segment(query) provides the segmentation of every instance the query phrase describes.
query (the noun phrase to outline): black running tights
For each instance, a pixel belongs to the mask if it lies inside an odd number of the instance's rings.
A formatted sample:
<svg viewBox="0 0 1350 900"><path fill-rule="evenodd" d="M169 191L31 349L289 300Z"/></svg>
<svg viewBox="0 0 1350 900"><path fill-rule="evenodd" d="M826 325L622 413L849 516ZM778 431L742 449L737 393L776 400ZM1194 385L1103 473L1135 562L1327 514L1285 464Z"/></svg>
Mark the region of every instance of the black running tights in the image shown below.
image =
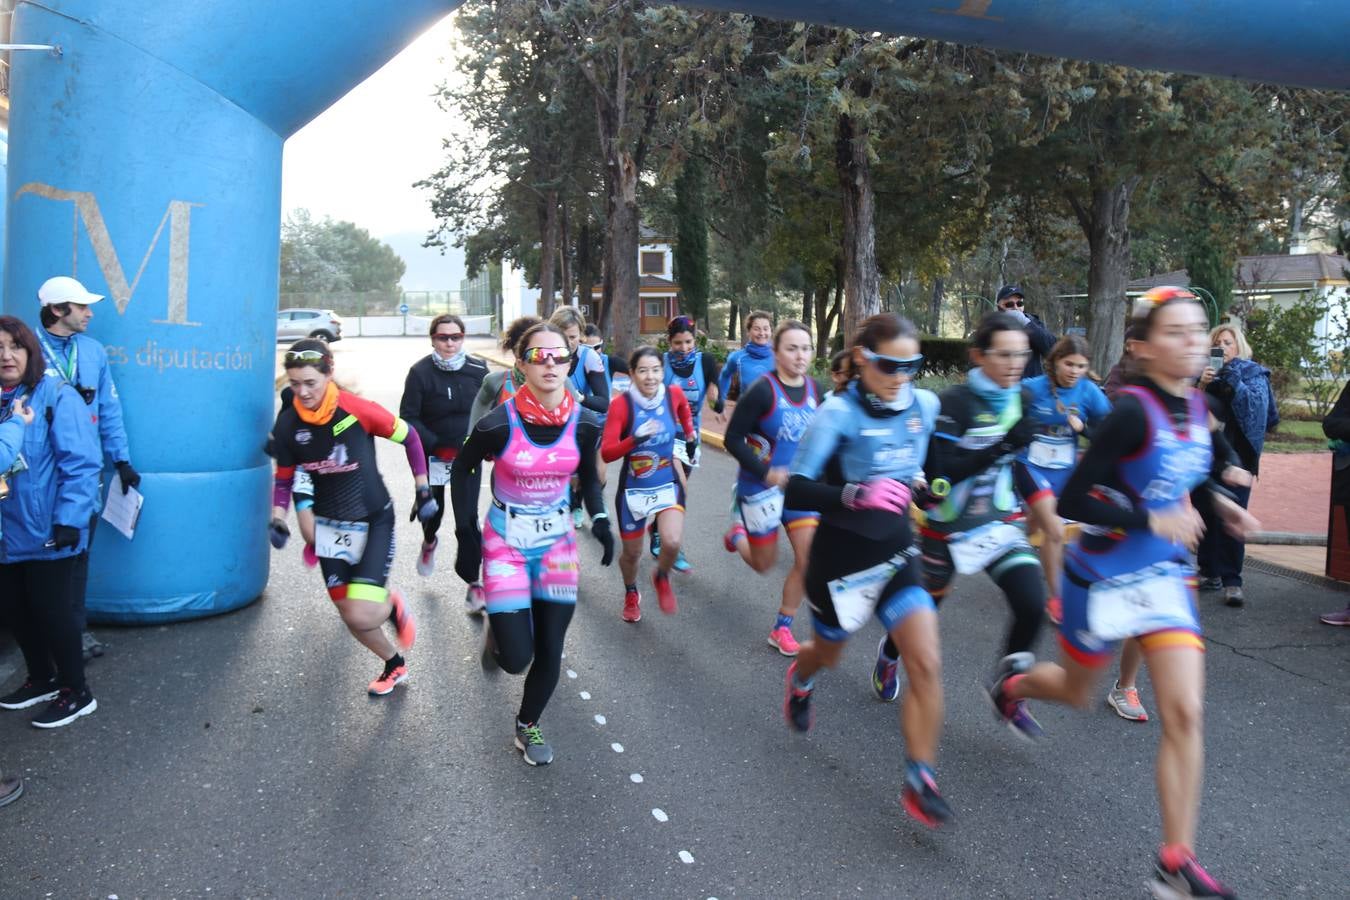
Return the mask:
<svg viewBox="0 0 1350 900"><path fill-rule="evenodd" d="M50 560L37 560L0 564L0 602L3 606L3 616L10 626L24 657L29 677L37 684L55 678L59 686L79 691L85 688L84 662L75 591L80 557L69 556Z"/></svg>
<svg viewBox="0 0 1350 900"><path fill-rule="evenodd" d="M574 605L534 599L531 609L489 614L489 626L492 630L498 664L507 672L517 674L530 668L525 679L523 696L518 718L523 723L537 723L559 680L564 639L575 609Z"/></svg>

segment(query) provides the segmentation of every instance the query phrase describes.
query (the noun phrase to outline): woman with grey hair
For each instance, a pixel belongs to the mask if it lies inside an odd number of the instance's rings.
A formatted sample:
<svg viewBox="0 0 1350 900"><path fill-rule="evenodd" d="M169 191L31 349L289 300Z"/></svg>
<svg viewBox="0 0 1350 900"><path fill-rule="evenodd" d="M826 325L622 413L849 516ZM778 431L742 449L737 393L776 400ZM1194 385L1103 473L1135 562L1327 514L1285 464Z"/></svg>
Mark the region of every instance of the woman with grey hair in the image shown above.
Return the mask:
<svg viewBox="0 0 1350 900"><path fill-rule="evenodd" d="M1210 332L1212 364L1200 375L1200 385L1213 400L1210 407L1223 424L1224 436L1237 453L1242 467L1257 476L1265 434L1279 425L1279 416L1268 369L1252 361L1252 351L1240 327L1225 322ZM1216 522L1206 522L1206 532L1197 552L1201 589L1223 590L1225 603L1231 607L1243 607L1242 572L1245 555L1245 542L1229 533ZM1251 487L1229 487L1235 499L1245 509L1249 504Z"/></svg>

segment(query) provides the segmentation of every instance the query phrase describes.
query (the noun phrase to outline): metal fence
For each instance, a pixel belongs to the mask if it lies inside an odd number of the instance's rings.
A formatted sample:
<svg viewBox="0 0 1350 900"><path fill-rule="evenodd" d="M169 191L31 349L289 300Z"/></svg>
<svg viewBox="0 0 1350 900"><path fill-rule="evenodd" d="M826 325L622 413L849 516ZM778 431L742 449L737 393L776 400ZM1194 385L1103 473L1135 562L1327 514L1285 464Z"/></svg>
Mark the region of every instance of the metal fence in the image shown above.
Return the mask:
<svg viewBox="0 0 1350 900"><path fill-rule="evenodd" d="M402 305L408 306L408 314L428 317L448 313L463 316L480 316L493 315L497 312L490 298L475 295L467 297L459 290L438 291L310 292L284 292L279 295L279 309L302 308L329 309L344 317L398 315Z"/></svg>

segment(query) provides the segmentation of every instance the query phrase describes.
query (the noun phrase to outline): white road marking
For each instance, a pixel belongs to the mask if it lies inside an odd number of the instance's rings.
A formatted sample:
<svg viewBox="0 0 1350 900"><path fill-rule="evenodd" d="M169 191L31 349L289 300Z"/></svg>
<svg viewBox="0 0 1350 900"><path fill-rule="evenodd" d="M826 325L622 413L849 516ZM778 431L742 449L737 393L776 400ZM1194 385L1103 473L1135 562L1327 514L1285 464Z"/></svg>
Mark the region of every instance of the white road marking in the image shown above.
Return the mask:
<svg viewBox="0 0 1350 900"><path fill-rule="evenodd" d="M686 850L682 850L677 854L682 863L691 864L695 861L693 855Z"/></svg>
<svg viewBox="0 0 1350 900"><path fill-rule="evenodd" d="M595 722L600 725L605 725L607 721L606 716L599 714L594 716Z"/></svg>
<svg viewBox="0 0 1350 900"><path fill-rule="evenodd" d="M664 823L668 821L669 817L664 811L659 808L652 808L651 813L658 822Z"/></svg>
<svg viewBox="0 0 1350 900"><path fill-rule="evenodd" d="M579 676L574 670L568 669L566 672L568 679L575 679Z"/></svg>
<svg viewBox="0 0 1350 900"><path fill-rule="evenodd" d="M589 692L585 691L580 691L579 695L582 700L590 700L591 696Z"/></svg>
<svg viewBox="0 0 1350 900"><path fill-rule="evenodd" d="M638 773L633 773L630 775L630 779L633 783L638 784L643 783L643 776Z"/></svg>
<svg viewBox="0 0 1350 900"><path fill-rule="evenodd" d="M614 752L619 753L624 753L624 747L619 743L616 742L611 744L611 748Z"/></svg>

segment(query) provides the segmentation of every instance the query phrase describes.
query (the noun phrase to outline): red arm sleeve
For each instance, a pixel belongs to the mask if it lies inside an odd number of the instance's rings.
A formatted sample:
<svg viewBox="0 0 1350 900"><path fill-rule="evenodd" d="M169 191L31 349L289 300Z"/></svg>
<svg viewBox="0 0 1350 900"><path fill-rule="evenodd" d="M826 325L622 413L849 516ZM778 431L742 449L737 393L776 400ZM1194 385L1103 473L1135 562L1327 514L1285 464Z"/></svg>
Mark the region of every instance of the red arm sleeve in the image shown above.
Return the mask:
<svg viewBox="0 0 1350 900"><path fill-rule="evenodd" d="M692 412L686 396L682 390L676 389L668 389L674 418L682 427L686 440L696 440L698 436L694 428Z"/></svg>
<svg viewBox="0 0 1350 900"><path fill-rule="evenodd" d="M601 450L602 457L607 463L625 457L636 448L636 440L633 436L623 437L628 429L631 417L631 408L629 399L626 395L622 395L611 402L602 437Z"/></svg>
<svg viewBox="0 0 1350 900"><path fill-rule="evenodd" d="M390 412L378 404L345 391L339 393L339 405L357 418L364 430L373 436L393 439L399 420Z"/></svg>

